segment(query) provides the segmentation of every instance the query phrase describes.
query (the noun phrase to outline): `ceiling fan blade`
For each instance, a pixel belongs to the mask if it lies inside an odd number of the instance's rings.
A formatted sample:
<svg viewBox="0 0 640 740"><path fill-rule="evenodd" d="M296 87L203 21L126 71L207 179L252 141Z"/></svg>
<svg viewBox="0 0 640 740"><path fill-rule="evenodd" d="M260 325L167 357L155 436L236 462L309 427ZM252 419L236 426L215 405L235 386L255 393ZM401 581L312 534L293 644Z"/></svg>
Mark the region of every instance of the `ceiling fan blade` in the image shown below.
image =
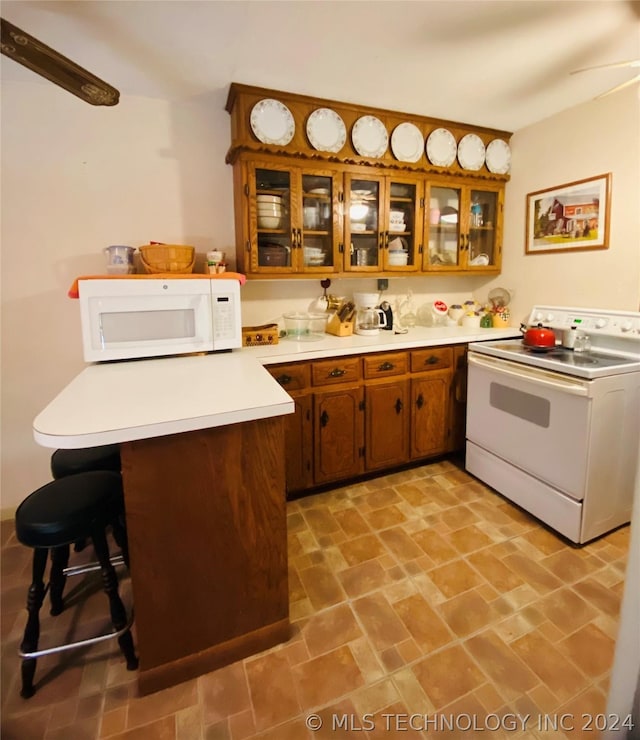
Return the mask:
<svg viewBox="0 0 640 740"><path fill-rule="evenodd" d="M575 74L587 71L610 68L608 69L627 67L640 67L640 58L635 60L630 60L621 62L598 65L571 71L570 74Z"/></svg>
<svg viewBox="0 0 640 740"><path fill-rule="evenodd" d="M1 31L1 52L5 55L70 92L85 101L93 105L113 106L119 102L119 91L48 46L4 19L0 19Z"/></svg>
<svg viewBox="0 0 640 740"><path fill-rule="evenodd" d="M596 100L603 97L607 96L627 87L637 82L640 82L640 74L627 81L618 85L615 87L595 97Z"/></svg>

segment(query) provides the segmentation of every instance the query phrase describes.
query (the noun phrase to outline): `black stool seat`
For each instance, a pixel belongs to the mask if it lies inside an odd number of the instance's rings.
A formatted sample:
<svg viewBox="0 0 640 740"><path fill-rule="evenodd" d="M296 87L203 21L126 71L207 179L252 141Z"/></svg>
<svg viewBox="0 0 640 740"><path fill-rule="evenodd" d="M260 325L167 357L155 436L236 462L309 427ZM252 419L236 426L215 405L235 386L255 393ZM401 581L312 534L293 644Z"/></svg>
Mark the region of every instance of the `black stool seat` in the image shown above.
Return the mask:
<svg viewBox="0 0 640 740"><path fill-rule="evenodd" d="M113 444L95 447L75 449L58 449L51 455L51 472L54 479L62 478L68 475L95 470L110 470L119 472L121 468L120 449L118 444Z"/></svg>
<svg viewBox="0 0 640 740"><path fill-rule="evenodd" d="M16 512L16 537L22 544L36 548L48 548L71 544L81 537L86 537L95 524L104 525L114 520L123 508L122 480L120 474L112 471L91 471L68 476L45 485L30 495L21 503Z"/></svg>
<svg viewBox="0 0 640 740"><path fill-rule="evenodd" d="M118 581L109 551L106 536L107 529L112 526L115 536L118 520L124 518L124 502L121 476L119 472L94 470L56 479L30 494L18 507L15 518L17 539L23 544L33 548L32 582L29 589L27 603L28 619L20 649L22 660L22 696L27 699L35 693L33 683L37 658L43 655L73 648L116 637L127 663L127 670L135 670L138 665L130 630L131 624L118 592ZM71 573L75 569L67 568L69 557L69 545L81 538L89 538L93 544L101 573L103 588L108 598L113 631L109 633L75 643L68 643L44 650L38 650L40 628L39 613L48 587L51 605L51 614L55 616L64 610L63 592L67 576L82 573L84 569ZM44 574L49 553L52 561L48 586L44 582Z"/></svg>

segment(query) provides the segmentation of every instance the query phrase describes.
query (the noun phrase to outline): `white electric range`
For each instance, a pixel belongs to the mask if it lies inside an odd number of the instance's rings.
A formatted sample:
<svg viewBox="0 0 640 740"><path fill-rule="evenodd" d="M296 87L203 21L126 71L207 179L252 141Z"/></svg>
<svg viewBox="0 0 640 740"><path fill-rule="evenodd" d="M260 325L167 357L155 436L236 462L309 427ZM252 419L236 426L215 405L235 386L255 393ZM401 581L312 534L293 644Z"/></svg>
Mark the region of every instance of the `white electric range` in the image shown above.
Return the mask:
<svg viewBox="0 0 640 740"><path fill-rule="evenodd" d="M519 339L469 344L466 463L468 471L575 543L584 543L630 521L640 435L640 313L553 306L534 306L529 317L529 325L541 324L554 330L559 344L548 351L532 351ZM589 338L591 350L579 352L559 346L560 339L572 325Z"/></svg>

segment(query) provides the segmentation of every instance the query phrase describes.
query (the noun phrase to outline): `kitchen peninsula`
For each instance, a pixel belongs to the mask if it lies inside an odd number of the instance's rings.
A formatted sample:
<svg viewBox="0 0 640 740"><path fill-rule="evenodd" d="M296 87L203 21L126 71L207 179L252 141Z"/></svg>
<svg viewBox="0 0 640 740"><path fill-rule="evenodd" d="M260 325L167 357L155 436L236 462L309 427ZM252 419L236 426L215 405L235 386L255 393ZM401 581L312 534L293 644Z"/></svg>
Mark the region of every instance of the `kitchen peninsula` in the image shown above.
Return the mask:
<svg viewBox="0 0 640 740"><path fill-rule="evenodd" d="M284 421L294 412L294 401L267 370L271 364L455 344L518 336L517 329L415 328L405 335L382 331L377 337L356 336L341 338L324 335L314 342L283 339L275 346L247 348L224 353L96 364L86 367L33 421L34 438L41 445L52 448L76 448L120 442L135 610L136 644L140 657L139 690L146 695L289 639L286 526Z"/></svg>

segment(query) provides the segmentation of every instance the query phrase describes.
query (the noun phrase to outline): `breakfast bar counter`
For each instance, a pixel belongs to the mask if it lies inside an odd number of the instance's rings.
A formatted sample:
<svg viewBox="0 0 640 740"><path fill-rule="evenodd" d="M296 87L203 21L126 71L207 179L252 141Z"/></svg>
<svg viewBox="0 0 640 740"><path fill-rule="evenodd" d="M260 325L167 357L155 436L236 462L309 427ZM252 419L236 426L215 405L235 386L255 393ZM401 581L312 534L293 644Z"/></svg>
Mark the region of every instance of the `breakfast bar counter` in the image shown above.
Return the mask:
<svg viewBox="0 0 640 740"><path fill-rule="evenodd" d="M405 334L381 331L377 337L356 336L341 338L326 335L305 342L283 338L276 346L237 349L232 352L101 363L87 366L33 421L34 438L40 445L53 448L78 448L120 443L135 616L136 641L140 660L138 683L140 693L147 694L215 669L281 642L289 638L287 555L284 416L295 412L295 402L262 366L276 363L503 338L518 335L513 329L416 328Z"/></svg>
<svg viewBox="0 0 640 740"><path fill-rule="evenodd" d="M57 448L75 448L120 442L135 619L136 645L140 660L138 684L141 695L159 690L263 650L289 638L283 415L294 412L294 403L256 359L238 351L231 353L109 363L87 366L34 420L34 437L40 445Z"/></svg>

